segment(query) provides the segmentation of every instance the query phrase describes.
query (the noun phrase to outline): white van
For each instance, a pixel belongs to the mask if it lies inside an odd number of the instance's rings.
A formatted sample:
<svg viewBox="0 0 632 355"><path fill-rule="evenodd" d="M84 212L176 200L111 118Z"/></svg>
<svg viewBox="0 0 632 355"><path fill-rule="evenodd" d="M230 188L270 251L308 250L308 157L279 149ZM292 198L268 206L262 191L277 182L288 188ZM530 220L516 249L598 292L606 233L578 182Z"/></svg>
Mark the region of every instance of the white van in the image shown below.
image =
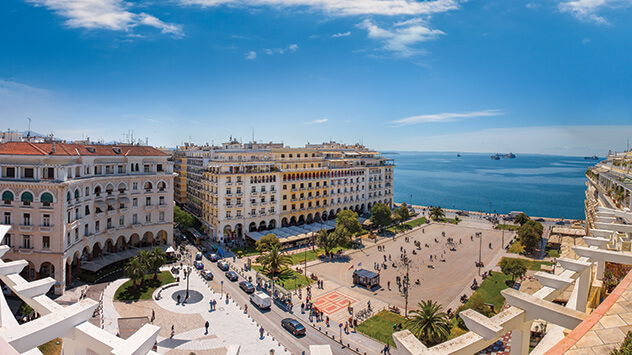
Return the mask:
<svg viewBox="0 0 632 355"><path fill-rule="evenodd" d="M271 299L269 296L262 292L256 292L250 296L250 301L254 304L260 309L268 309L271 307L271 303L272 303Z"/></svg>

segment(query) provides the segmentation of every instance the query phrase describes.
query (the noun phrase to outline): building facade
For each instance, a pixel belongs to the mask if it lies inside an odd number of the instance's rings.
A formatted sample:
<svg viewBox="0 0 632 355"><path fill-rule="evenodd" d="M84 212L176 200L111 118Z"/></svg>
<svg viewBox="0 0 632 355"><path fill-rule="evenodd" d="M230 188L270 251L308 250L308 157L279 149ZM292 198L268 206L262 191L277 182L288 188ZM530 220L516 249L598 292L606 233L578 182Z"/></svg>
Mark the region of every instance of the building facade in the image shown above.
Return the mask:
<svg viewBox="0 0 632 355"><path fill-rule="evenodd" d="M346 145L335 143L312 144L299 148L290 148L278 143L242 143L232 140L219 146L208 146L186 152L186 170L187 208L201 218L207 229L209 236L216 241L227 242L244 239L248 232L259 232L276 228L309 224L335 218L336 214L342 210L349 209L361 214L367 212L375 203L384 203L392 207L393 199L393 160L384 158L379 152L370 150L361 145ZM182 176L183 171L175 171Z"/></svg>
<svg viewBox="0 0 632 355"><path fill-rule="evenodd" d="M82 263L89 263L95 259L135 247L173 243L173 165L168 155L151 147L131 145L93 145L52 142L41 143L21 142L8 142L0 145L0 185L2 224L12 225L12 231L5 236L4 244L11 248L4 256L5 261L23 259L29 261L21 275L27 280L35 280L50 276L56 280L55 293L61 294L70 283L71 277L80 270Z"/></svg>

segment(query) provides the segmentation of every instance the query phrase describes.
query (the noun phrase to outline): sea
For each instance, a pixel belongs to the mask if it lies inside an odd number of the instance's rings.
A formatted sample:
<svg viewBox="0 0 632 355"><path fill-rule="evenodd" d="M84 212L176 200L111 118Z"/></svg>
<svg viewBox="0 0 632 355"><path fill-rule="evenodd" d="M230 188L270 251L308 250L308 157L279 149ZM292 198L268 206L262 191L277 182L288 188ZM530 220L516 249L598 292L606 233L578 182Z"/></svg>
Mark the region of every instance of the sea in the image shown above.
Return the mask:
<svg viewBox="0 0 632 355"><path fill-rule="evenodd" d="M584 219L584 203L587 178L584 174L588 167L596 164L599 160L586 160L582 157L524 154L517 154L515 159L503 158L499 160L491 160L490 154L462 153L458 158L457 153L435 152L396 152L383 154L385 158L394 158L396 166L394 170L394 202L428 206L436 206L473 211L504 213L515 211L521 211L531 216L571 219Z"/></svg>

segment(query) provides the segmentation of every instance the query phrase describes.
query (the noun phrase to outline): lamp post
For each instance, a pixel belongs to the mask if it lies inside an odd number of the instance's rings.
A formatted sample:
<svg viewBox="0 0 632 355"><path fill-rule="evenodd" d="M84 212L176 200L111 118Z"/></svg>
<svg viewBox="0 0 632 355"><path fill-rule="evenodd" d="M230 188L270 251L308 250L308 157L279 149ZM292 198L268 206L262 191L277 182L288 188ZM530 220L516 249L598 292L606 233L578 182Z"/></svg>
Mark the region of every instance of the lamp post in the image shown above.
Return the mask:
<svg viewBox="0 0 632 355"><path fill-rule="evenodd" d="M221 280L220 284L221 294L220 299L222 298L223 294L223 280Z"/></svg>
<svg viewBox="0 0 632 355"><path fill-rule="evenodd" d="M186 275L185 275L187 279L187 286L185 298L185 302L188 298L189 294L189 282L190 278L191 268L192 267L188 266L187 269Z"/></svg>

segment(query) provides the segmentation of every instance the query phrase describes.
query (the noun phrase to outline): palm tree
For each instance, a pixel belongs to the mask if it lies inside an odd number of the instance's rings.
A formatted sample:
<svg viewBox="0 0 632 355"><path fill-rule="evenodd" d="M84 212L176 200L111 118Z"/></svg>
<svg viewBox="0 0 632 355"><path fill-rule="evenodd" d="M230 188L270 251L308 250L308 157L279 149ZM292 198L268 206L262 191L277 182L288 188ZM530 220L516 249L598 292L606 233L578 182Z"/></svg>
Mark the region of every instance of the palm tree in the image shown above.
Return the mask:
<svg viewBox="0 0 632 355"><path fill-rule="evenodd" d="M140 262L144 265L145 265L145 270L146 272L149 267L151 257L151 253L149 251L145 250L140 250L137 256ZM144 281L144 278L141 279L141 285Z"/></svg>
<svg viewBox="0 0 632 355"><path fill-rule="evenodd" d="M451 328L451 324L446 313L442 312L442 306L434 301L429 300L427 301L422 301L418 303L419 309L410 312L415 315L407 320L409 330L419 339L428 346L431 346L442 342L448 338Z"/></svg>
<svg viewBox="0 0 632 355"><path fill-rule="evenodd" d="M437 207L433 207L430 213L430 217L434 220L438 220L446 216L444 212L440 206L435 206Z"/></svg>
<svg viewBox="0 0 632 355"><path fill-rule="evenodd" d="M124 268L124 275L132 280L134 289L135 291L137 286L136 281L140 279L141 280L143 279L147 269L147 265L137 256L132 258L126 265Z"/></svg>
<svg viewBox="0 0 632 355"><path fill-rule="evenodd" d="M154 247L152 251L150 256L148 266L149 264L150 268L154 270L154 279L157 279L158 275L159 268L164 265L165 265L167 258L167 256L165 252L159 247Z"/></svg>
<svg viewBox="0 0 632 355"><path fill-rule="evenodd" d="M270 249L269 252L261 256L259 260L263 267L269 269L268 273L275 277L280 271L282 267L286 265L291 265L292 261L291 257L283 252L280 251L280 246L273 244Z"/></svg>

